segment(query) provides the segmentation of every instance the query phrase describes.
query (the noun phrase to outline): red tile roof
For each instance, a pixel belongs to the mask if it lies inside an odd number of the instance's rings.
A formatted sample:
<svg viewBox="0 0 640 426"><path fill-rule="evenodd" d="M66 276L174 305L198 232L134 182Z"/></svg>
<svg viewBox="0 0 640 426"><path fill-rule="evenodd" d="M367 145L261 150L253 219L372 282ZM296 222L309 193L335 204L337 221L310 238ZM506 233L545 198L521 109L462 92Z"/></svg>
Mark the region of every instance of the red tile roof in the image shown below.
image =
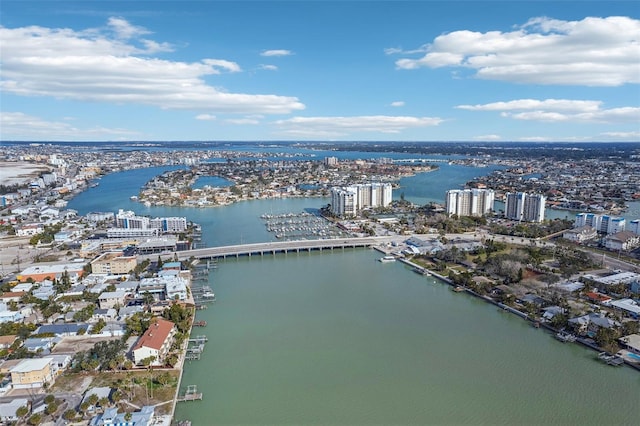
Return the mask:
<svg viewBox="0 0 640 426"><path fill-rule="evenodd" d="M155 318L151 323L149 327L137 342L133 349L134 350L144 347L154 348L152 349L160 350L167 337L170 335L175 323L161 318Z"/></svg>
<svg viewBox="0 0 640 426"><path fill-rule="evenodd" d="M602 302L610 300L612 298L599 293L589 292L585 294L590 300L595 301Z"/></svg>

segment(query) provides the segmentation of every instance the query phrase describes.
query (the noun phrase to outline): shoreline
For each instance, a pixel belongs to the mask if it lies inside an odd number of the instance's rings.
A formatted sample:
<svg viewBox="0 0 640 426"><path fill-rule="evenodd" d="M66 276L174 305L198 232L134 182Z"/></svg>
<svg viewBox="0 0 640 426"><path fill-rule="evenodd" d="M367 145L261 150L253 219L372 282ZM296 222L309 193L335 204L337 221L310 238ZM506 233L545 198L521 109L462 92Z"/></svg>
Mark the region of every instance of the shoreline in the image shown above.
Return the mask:
<svg viewBox="0 0 640 426"><path fill-rule="evenodd" d="M450 286L452 290L459 287L463 289L466 293L493 305L501 309L517 316L533 325L537 324L543 328L555 334L560 332L560 330L553 328L549 324L530 318L528 314L512 307L496 301L489 297L481 295L466 287L462 287L458 286L448 278L438 273L427 268L412 262L410 260L401 257L396 260L413 268L420 268L428 271L430 275ZM582 338L577 338L575 342L598 353L605 351L596 345L589 342ZM640 363L633 363L624 358L624 364L635 370L640 371ZM383 250L376 248L376 250L385 253Z"/></svg>

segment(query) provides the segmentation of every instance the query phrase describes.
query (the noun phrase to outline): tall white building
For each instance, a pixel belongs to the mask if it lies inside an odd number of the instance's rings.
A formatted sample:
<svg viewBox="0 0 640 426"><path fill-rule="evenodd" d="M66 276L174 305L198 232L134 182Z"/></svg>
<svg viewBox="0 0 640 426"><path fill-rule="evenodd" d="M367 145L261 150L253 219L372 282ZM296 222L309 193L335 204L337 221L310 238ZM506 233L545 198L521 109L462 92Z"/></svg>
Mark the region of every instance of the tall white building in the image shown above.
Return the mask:
<svg viewBox="0 0 640 426"><path fill-rule="evenodd" d="M392 186L388 183L373 183L371 184L360 184L339 188L332 188L331 193L332 202L331 203L331 209L332 213L338 216L355 216L360 210L370 207L386 207L392 202Z"/></svg>
<svg viewBox="0 0 640 426"><path fill-rule="evenodd" d="M342 188L331 188L331 212L337 216L355 216L357 213L357 199L356 201L357 194L353 191Z"/></svg>
<svg viewBox="0 0 640 426"><path fill-rule="evenodd" d="M494 191L490 189L475 189L454 190L450 190L446 192L445 202L447 215L468 216L482 216L489 213L493 210L493 206L495 197Z"/></svg>
<svg viewBox="0 0 640 426"><path fill-rule="evenodd" d="M640 219L636 219L629 222L629 230L637 235L640 235Z"/></svg>
<svg viewBox="0 0 640 426"><path fill-rule="evenodd" d="M159 231L165 233L177 233L187 231L187 222L186 217L173 217L151 218L143 216L137 216L134 212L121 210L116 214L115 227L121 231L113 231L122 233L121 230L152 231L155 236ZM139 235L134 233L133 235Z"/></svg>
<svg viewBox="0 0 640 426"><path fill-rule="evenodd" d="M515 193L507 193L505 200L505 217L512 220L528 222L541 222L544 220L546 197L540 194L529 194L521 192Z"/></svg>

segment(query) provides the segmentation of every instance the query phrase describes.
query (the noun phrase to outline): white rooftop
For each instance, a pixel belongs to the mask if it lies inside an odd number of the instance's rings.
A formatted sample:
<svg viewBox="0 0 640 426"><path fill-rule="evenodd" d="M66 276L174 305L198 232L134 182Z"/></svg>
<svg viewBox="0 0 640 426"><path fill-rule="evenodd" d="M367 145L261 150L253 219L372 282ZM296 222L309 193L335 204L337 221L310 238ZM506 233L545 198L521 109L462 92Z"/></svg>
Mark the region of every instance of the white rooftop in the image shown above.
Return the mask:
<svg viewBox="0 0 640 426"><path fill-rule="evenodd" d="M54 360L50 357L43 357L45 358L40 358L26 359L21 362L10 370L10 372L14 373L26 373L26 372L42 370Z"/></svg>

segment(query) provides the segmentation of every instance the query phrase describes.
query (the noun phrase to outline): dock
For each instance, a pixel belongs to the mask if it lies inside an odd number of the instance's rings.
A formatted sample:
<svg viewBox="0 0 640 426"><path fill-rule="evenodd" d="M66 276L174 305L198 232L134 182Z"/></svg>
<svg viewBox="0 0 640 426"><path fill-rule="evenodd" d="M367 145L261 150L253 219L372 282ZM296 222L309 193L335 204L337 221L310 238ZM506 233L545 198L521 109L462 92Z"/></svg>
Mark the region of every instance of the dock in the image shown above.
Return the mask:
<svg viewBox="0 0 640 426"><path fill-rule="evenodd" d="M195 385L189 385L184 395L178 397L177 400L179 402L190 401L201 400L203 399L203 395L202 393L197 391L197 386Z"/></svg>

